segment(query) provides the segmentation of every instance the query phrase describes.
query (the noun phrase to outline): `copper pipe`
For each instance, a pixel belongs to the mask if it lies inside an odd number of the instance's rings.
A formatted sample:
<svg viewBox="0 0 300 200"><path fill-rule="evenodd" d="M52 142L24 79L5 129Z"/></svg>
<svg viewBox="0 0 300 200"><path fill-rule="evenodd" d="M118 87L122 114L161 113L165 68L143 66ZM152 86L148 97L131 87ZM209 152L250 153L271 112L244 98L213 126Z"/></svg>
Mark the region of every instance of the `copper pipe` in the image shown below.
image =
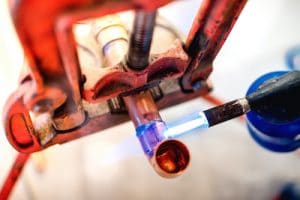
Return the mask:
<svg viewBox="0 0 300 200"><path fill-rule="evenodd" d="M177 140L171 139L173 140L166 140L157 145L154 156L152 157L151 157L150 161L157 173L163 177L168 178L173 178L178 176L184 173L186 168L189 164L190 158L190 154L188 149L185 144Z"/></svg>
<svg viewBox="0 0 300 200"><path fill-rule="evenodd" d="M182 174L185 170L189 164L190 156L189 152L185 144L177 140L171 139L173 140L168 139L164 134L167 129L166 124L162 120L160 116L155 103L149 91L146 91L132 96L128 96L123 98L126 106L128 110L130 116L136 128L136 133L145 154L148 158L151 164L154 168L157 173L163 177L167 178L171 178L176 177Z"/></svg>
<svg viewBox="0 0 300 200"><path fill-rule="evenodd" d="M129 96L123 98L129 114L136 128L136 134L144 151L150 162L158 174L164 177L169 178L175 177L183 173L189 163L189 152L184 144L177 140L168 140L164 133L167 129L166 125L161 118L156 105L149 91L145 91ZM133 33L131 34L130 43L127 61L129 66L134 69L144 69L148 64L153 31L155 23L156 12L144 13L146 12L137 12L135 17Z"/></svg>
<svg viewBox="0 0 300 200"><path fill-rule="evenodd" d="M129 114L131 119L135 126L136 127L138 127L144 124L146 124L152 121L162 121L156 105L149 91L145 91L138 94L130 95L132 96L127 96L123 98L128 109Z"/></svg>
<svg viewBox="0 0 300 200"><path fill-rule="evenodd" d="M130 117L132 120L136 128L137 136L144 151L150 162L158 174L168 178L175 177L183 173L189 163L189 152L185 144L177 140L168 140L164 133L167 128L161 117L151 94L149 91L143 91L123 98ZM108 66L112 66L120 62L125 54L125 48L113 48L120 45L124 47L127 45L125 28L120 19L116 16L107 16L96 24L95 35L99 45L102 50L102 54L105 59ZM134 60L143 60L142 62L148 64L148 60L151 42L148 38L146 42L137 47L131 47L132 52L130 53L128 57L135 56ZM133 50L137 48L142 48L143 45L149 46L143 48L148 50L142 56L134 51ZM150 28L148 23L145 29L152 29L151 33L149 33L145 30L140 29L139 31L147 36L152 35L153 27ZM142 14L138 14L135 19L136 23L143 19L138 19L136 18ZM134 36L141 33L133 33ZM130 45L134 45L131 40Z"/></svg>

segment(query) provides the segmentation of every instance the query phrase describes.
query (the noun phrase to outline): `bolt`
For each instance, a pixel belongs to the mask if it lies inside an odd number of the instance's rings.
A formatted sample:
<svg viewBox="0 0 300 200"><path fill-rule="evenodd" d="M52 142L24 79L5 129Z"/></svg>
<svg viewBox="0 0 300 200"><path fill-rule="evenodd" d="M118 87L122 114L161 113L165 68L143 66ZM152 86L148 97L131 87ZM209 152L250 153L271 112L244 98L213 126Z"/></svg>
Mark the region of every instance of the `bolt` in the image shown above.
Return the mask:
<svg viewBox="0 0 300 200"><path fill-rule="evenodd" d="M117 96L117 97L112 98L107 101L108 104L110 109L111 113L122 113L126 112L126 108L123 101L120 97Z"/></svg>
<svg viewBox="0 0 300 200"><path fill-rule="evenodd" d="M155 86L149 89L149 90L154 100L157 101L163 97L163 94L159 86Z"/></svg>
<svg viewBox="0 0 300 200"><path fill-rule="evenodd" d="M137 11L135 17L133 30L130 37L130 44L129 46L127 62L130 68L135 69L143 69L148 65L151 45L153 32L155 24L156 15L156 11L147 12L141 11Z"/></svg>

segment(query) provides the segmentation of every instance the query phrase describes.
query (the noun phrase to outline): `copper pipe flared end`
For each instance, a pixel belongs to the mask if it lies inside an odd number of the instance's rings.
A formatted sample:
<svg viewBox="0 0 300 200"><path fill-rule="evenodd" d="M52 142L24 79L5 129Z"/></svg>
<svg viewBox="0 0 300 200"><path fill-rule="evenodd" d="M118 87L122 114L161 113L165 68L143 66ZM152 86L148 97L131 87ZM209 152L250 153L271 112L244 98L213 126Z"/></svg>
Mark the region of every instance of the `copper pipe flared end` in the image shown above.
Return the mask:
<svg viewBox="0 0 300 200"><path fill-rule="evenodd" d="M150 159L150 161L157 173L163 177L168 178L174 178L180 175L185 171L189 164L190 160L190 154L188 149L185 144L177 140L172 139L170 140L165 140L160 143L155 150L154 154Z"/></svg>

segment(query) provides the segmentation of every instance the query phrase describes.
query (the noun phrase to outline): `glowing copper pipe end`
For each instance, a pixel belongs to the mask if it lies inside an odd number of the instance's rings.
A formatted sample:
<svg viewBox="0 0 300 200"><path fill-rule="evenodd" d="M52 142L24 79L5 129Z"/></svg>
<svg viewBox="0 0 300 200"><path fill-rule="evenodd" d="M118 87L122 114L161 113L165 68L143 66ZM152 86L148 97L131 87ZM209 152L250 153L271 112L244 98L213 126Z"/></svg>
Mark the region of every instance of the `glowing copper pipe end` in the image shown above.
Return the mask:
<svg viewBox="0 0 300 200"><path fill-rule="evenodd" d="M165 135L165 131L168 129L163 121L152 121L136 128L137 137L142 147L145 154L154 168L157 173L161 176L167 178L171 178L176 177L180 175L184 172L188 165L190 160L190 156L189 151L185 144L178 140L172 139L168 139Z"/></svg>
<svg viewBox="0 0 300 200"><path fill-rule="evenodd" d="M150 160L150 161L154 168L157 173L161 176L167 178L174 178L184 173L189 164L190 158L190 154L188 149L185 144L177 140L171 139L173 140L165 140L160 143L156 148L154 154Z"/></svg>
<svg viewBox="0 0 300 200"><path fill-rule="evenodd" d="M188 165L190 160L190 155L188 150L186 146L182 142L173 139L169 139L166 133L168 129L165 123L161 118L158 111L155 103L149 91L145 91L135 95L129 96L123 98L128 110L130 116L136 128L136 135L146 156L147 156L150 162L158 174L166 178L171 178L176 177L180 175L184 172Z"/></svg>

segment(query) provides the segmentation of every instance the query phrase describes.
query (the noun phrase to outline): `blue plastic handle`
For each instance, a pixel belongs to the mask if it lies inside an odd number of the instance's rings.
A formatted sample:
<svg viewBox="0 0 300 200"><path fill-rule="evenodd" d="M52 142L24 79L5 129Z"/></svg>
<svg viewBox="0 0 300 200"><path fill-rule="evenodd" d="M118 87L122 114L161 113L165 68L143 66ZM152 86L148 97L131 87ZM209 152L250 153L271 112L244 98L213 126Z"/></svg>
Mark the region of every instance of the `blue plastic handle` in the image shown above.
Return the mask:
<svg viewBox="0 0 300 200"><path fill-rule="evenodd" d="M286 123L276 124L271 122L271 120L264 118L254 111L251 111L246 114L248 127L249 132L256 142L265 148L272 151L281 152L289 152L295 150L300 147L300 118L290 122ZM253 83L247 91L247 95L257 90L264 82L273 78L279 77L287 73L289 71L277 71L275 72L268 73L260 77L255 81Z"/></svg>

